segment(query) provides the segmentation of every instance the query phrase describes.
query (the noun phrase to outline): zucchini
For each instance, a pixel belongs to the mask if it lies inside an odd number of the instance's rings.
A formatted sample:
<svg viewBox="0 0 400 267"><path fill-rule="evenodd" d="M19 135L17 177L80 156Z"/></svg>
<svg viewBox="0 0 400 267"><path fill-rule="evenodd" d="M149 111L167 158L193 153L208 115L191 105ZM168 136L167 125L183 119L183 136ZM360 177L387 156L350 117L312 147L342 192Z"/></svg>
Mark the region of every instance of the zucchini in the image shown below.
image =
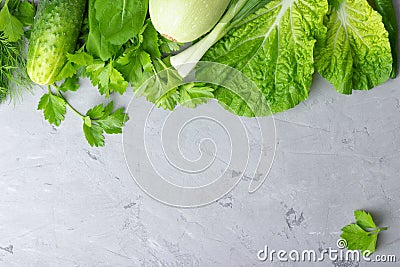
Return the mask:
<svg viewBox="0 0 400 267"><path fill-rule="evenodd" d="M74 51L82 24L86 4L86 0L41 0L38 5L38 9L33 26L28 51L27 70L28 74L32 81L38 84L45 85L53 84L57 79L58 74L66 63L66 55Z"/></svg>

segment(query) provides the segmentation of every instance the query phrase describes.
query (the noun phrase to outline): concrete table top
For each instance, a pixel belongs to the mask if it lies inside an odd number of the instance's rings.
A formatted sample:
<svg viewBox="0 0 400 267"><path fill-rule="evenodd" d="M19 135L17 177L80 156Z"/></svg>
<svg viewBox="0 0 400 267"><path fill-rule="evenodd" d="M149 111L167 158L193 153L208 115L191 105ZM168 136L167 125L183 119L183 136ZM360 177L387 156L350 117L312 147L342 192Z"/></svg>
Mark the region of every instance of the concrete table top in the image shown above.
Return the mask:
<svg viewBox="0 0 400 267"><path fill-rule="evenodd" d="M368 92L355 92L350 96L340 95L323 79L316 77L308 100L293 109L275 116L276 132L276 149L274 162L265 182L254 195L247 192L250 181L244 177L237 187L221 199L200 208L177 208L163 204L149 196L134 182L125 161L121 136L106 136L106 146L102 148L89 148L83 136L80 119L70 112L60 128L51 127L36 108L43 89L36 87L33 94L25 93L21 104L0 106L1 139L0 170L0 266L336 266L398 266L399 263L372 263L326 259L319 263L260 262L256 254L266 247L276 250L321 250L335 247L342 227L354 221L353 210L364 209L371 212L379 226L391 226L379 236L376 254L393 255L400 261L400 77ZM103 100L85 79L78 94L72 93L67 96L81 111ZM114 97L118 106L126 106L133 95L128 93L122 97ZM135 111L147 105L145 100L136 99ZM239 175L240 170L231 169L232 176ZM396 2L397 11L400 15L400 5ZM217 107L209 104L210 110ZM138 117L147 114L134 114Z"/></svg>

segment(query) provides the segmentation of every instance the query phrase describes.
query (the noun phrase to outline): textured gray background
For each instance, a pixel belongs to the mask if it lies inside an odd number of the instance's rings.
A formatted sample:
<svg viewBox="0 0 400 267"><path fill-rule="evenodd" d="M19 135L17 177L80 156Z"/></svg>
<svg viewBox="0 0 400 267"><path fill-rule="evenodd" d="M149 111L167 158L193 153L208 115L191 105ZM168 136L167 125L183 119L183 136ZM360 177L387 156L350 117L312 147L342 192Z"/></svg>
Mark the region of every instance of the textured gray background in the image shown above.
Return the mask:
<svg viewBox="0 0 400 267"><path fill-rule="evenodd" d="M380 226L390 226L389 230L380 235L377 254L395 254L400 259L400 202L399 198L400 146L400 79L392 80L370 92L356 92L351 96L338 95L323 79L316 78L309 99L295 108L276 116L277 146L275 161L266 182L256 194L247 194L248 180L244 180L227 196L211 205L195 209L177 209L159 203L142 192L132 179L126 166L122 150L121 136L107 136L105 148L90 148L82 136L80 119L70 112L60 128L50 127L35 108L43 90L37 87L34 95L25 94L23 104L0 106L1 139L0 170L0 266L254 266L398 266L399 262L390 264L372 264L349 262L340 263L327 260L323 263L279 263L271 264L258 262L256 253L266 245L273 249L293 250L335 248L341 227L353 221L353 210L366 209L372 212ZM85 80L82 89L69 97L79 109L84 110L102 100ZM125 106L133 94L116 98L118 105ZM146 104L141 98L136 104Z"/></svg>

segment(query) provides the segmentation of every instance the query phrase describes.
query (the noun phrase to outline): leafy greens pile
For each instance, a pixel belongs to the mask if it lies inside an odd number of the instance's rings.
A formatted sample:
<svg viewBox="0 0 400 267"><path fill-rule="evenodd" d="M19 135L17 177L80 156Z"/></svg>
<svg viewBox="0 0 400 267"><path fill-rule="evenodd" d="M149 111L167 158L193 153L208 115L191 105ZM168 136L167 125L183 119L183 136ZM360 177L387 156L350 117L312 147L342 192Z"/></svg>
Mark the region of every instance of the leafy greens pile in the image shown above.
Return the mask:
<svg viewBox="0 0 400 267"><path fill-rule="evenodd" d="M65 117L66 107L70 107L83 121L83 129L86 138L91 146L104 146L104 133L113 134L122 132L122 128L128 117L120 108L114 113L110 109L101 116L94 115L97 107L88 111L86 115L79 112L67 101L61 92L76 91L79 87L79 77L89 78L93 85L97 87L100 94L107 98L114 93L124 94L130 83L137 95L142 95L159 107L172 110L178 103L188 107L194 107L208 99L213 98L213 88L202 83L190 83L174 88L166 95L162 95L163 84L150 86L139 92L140 86L151 77L171 67L169 60L170 52L179 51L181 44L172 42L164 38L156 31L147 15L148 0L122 1L89 0L87 18L84 22L79 43L75 53L67 55L67 61L63 68L58 76L58 80L64 81L60 86L55 85L57 93L50 91L43 96L37 108L44 111L45 118L54 125L59 126ZM105 119L109 120L113 127L107 129L101 121ZM176 77L180 75L173 73Z"/></svg>
<svg viewBox="0 0 400 267"><path fill-rule="evenodd" d="M91 146L104 146L104 134L120 133L128 117L123 108L115 110L113 102L97 105L83 114L74 108L63 94L68 91L78 91L80 77L89 78L91 82L106 99L115 93L123 95L130 85L137 96L144 96L159 107L172 110L178 105L193 108L214 98L230 111L240 116L260 116L266 114L254 112L252 100L238 95L227 88L201 82L183 83L184 79L191 69L181 69L185 65L202 60L224 64L241 72L257 86L268 104L270 114L290 109L308 97L314 74L316 70L332 84L339 93L351 94L353 90L368 90L397 75L397 22L391 0L232 0L224 14L212 31L198 40L188 48L184 49L182 44L173 42L165 38L154 28L148 14L149 0L114 1L98 0L88 0L87 10L75 51L65 55L65 63L57 77L58 82L48 88L48 92L41 98L38 108L44 112L45 119L58 127L64 119L68 107L82 119L84 135ZM33 23L34 5L26 1L6 0L0 12L0 46L1 50L11 42L16 48L18 42L22 44L22 33ZM16 70L0 69L0 98L2 90L9 87L7 83L20 75L25 75L25 71L18 62L25 62L19 49L16 61L6 62L6 65L17 65ZM183 84L166 90L170 84ZM2 44L5 35L7 39L7 45ZM0 60L7 60L1 53ZM9 48L8 52L17 51Z"/></svg>
<svg viewBox="0 0 400 267"><path fill-rule="evenodd" d="M213 34L217 40L204 40L202 44L184 51L185 56L178 55L174 63L178 66L196 59L190 55L204 55L201 60L216 62L228 65L241 71L257 84L268 103L272 114L292 108L307 98L315 69L334 86L339 93L351 94L353 90L368 90L397 75L397 22L393 11L390 19L386 18L386 25L382 21L382 16L365 0L273 0L240 22L233 21L229 31L219 31ZM240 99L235 93L223 88L216 88L215 97L237 115L247 114L246 99ZM384 11L394 10L391 0L376 0L376 6L385 2ZM392 48L388 38L392 41Z"/></svg>

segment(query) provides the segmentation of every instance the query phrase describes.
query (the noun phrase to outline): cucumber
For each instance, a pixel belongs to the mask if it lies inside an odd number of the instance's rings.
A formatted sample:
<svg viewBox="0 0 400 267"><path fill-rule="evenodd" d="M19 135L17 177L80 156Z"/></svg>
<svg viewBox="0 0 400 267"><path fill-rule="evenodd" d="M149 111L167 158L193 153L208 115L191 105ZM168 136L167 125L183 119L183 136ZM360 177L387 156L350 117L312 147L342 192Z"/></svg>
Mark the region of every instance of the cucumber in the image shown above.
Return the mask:
<svg viewBox="0 0 400 267"><path fill-rule="evenodd" d="M66 63L66 55L74 51L82 24L86 4L86 0L41 0L38 5L38 9L35 17L28 50L27 69L28 74L32 81L38 84L45 85L53 84L57 79L58 74Z"/></svg>

